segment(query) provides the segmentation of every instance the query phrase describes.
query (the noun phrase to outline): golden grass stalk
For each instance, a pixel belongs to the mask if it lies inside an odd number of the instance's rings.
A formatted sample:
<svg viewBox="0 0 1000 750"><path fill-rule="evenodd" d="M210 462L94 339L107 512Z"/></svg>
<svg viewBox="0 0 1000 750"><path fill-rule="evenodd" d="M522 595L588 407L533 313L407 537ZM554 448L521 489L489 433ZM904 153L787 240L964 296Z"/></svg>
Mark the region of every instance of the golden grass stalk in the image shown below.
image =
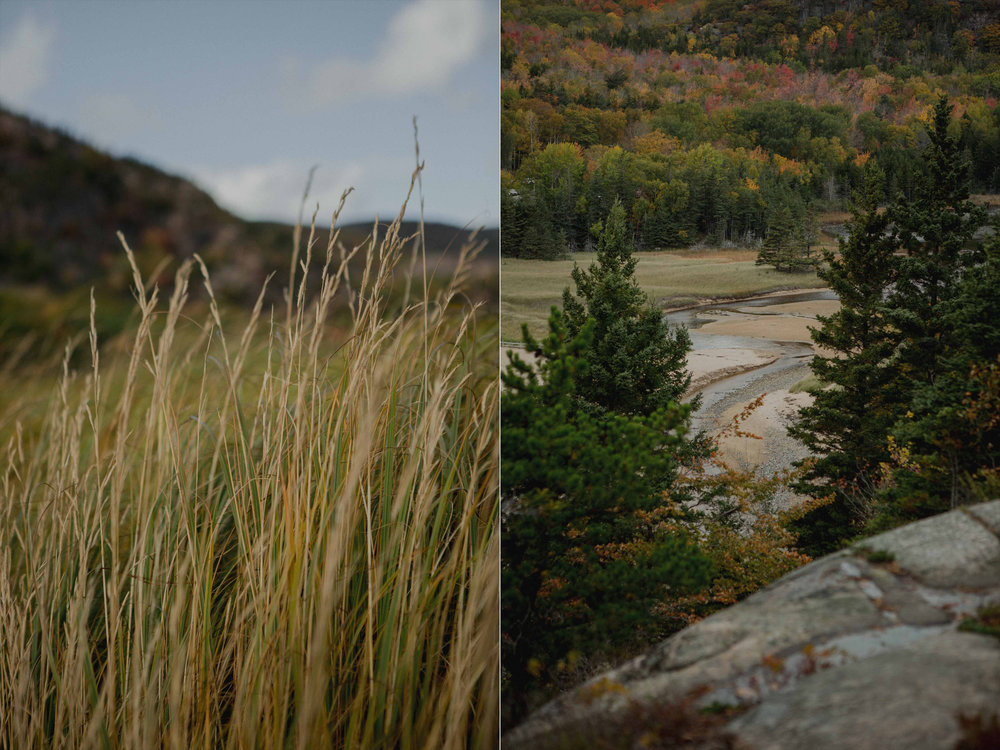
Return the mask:
<svg viewBox="0 0 1000 750"><path fill-rule="evenodd" d="M401 213L385 234L349 251L337 243L337 209L315 290L315 216L281 316L264 313L263 292L238 339L226 327L202 259L182 264L164 310L155 289L147 294L131 252L139 318L126 356L103 358L92 323L89 372L72 373L68 350L60 388L49 397L41 427L1 414L0 546L0 746L21 748L488 747L496 745L498 705L498 441L495 322L479 320L476 308L461 304L461 285L390 312L392 277L408 239L399 236ZM208 294L208 312L197 325L188 316L188 277L199 269ZM334 340L326 320L346 296L353 317L349 335ZM349 259L364 252L364 275L355 287L347 274Z"/></svg>

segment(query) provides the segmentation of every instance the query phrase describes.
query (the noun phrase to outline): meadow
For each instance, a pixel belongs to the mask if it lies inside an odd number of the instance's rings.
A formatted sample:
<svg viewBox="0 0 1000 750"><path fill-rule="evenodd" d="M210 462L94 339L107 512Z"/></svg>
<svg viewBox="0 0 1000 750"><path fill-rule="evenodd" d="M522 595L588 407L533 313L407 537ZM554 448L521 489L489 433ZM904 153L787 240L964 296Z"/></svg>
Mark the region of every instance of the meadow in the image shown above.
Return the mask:
<svg viewBox="0 0 1000 750"><path fill-rule="evenodd" d="M705 250L656 251L637 253L636 279L639 285L654 303L662 308L679 307L710 299L741 298L782 290L804 288L820 288L825 285L814 272L796 273L779 272L770 267L755 265L756 251L740 249L712 249ZM502 293L501 298L501 337L504 342L515 343L521 341L521 325L526 322L533 336L544 334L551 305L560 305L564 288L573 288L571 273L574 263L584 269L596 260L596 252L581 252L573 255L572 259L551 261L501 258Z"/></svg>
<svg viewBox="0 0 1000 750"><path fill-rule="evenodd" d="M496 319L462 295L476 248L466 247L449 285L431 291L418 249L399 230L402 212L386 233L349 248L337 241L336 212L325 243L313 224L297 233L284 305L268 310L263 290L252 313L230 314L216 300L208 271L197 256L179 266L167 300L141 274L123 237L122 244L133 270L137 310L129 330L106 343L92 323L89 338L67 346L60 375L27 363L0 371L0 744L13 748L491 747L498 737L499 673L498 404Z"/></svg>

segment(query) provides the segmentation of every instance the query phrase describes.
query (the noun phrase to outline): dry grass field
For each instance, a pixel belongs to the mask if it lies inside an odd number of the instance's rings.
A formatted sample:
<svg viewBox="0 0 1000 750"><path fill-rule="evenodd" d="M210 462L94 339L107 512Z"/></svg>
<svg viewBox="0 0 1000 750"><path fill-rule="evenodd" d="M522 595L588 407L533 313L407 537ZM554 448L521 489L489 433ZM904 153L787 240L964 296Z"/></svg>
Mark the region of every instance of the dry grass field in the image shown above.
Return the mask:
<svg viewBox="0 0 1000 750"><path fill-rule="evenodd" d="M25 388L23 371L0 374L0 748L289 748L344 747L453 748L493 746L499 729L497 321L463 301L461 266L450 287L430 297L418 272L402 308L386 294L405 243L396 224L386 234L352 250L310 234L295 258L287 305L268 314L260 307L234 326L216 304L205 266L188 261L178 270L173 294L163 303L135 269L137 322L116 347L103 347L95 332L56 380L38 377ZM350 330L330 329L333 300L349 288ZM188 288L200 275L209 295L204 317L187 304ZM345 275L351 253L367 258L361 277ZM318 295L306 295L304 273L320 275Z"/></svg>

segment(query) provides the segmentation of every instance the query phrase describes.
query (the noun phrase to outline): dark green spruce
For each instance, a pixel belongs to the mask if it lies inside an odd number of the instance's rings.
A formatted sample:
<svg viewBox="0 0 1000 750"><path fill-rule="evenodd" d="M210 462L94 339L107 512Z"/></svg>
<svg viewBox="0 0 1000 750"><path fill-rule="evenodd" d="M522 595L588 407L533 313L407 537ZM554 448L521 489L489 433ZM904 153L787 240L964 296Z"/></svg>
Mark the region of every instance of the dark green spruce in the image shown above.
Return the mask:
<svg viewBox="0 0 1000 750"><path fill-rule="evenodd" d="M532 365L514 356L502 376L505 388L501 401L504 443L501 470L504 504L502 570L502 642L504 721L513 725L553 689L575 657L604 653L609 657L663 636L662 623L652 609L667 593L678 594L705 585L710 579L709 563L682 526L668 523L676 514L667 497L680 469L677 456L685 451L689 407L672 403L649 414L622 415L611 411L596 412L580 398L580 382L585 382L596 323L588 320L576 334L569 334L562 312L553 307L549 321L550 334L539 343L524 330L526 349L536 358Z"/></svg>
<svg viewBox="0 0 1000 750"><path fill-rule="evenodd" d="M972 239L986 221L986 211L969 200L970 164L957 141L948 134L952 108L943 96L936 104L929 133L930 143L924 153L926 172L911 200L898 200L889 210L903 254L897 257L898 278L886 301L891 325L899 332L900 345L893 363L893 391L902 395L906 406L900 408L893 431L897 444L907 449L912 468L901 467L881 493L878 524L885 527L947 510L971 498L969 475L984 461L998 458L968 450L974 437L956 421L956 413L961 411L972 364L994 359L1000 351L995 316L990 330L979 329L980 316L995 310L1000 287L983 290L979 282L988 269L985 250ZM969 336L978 327L979 335Z"/></svg>
<svg viewBox="0 0 1000 750"><path fill-rule="evenodd" d="M800 544L809 554L818 555L837 549L858 532L871 513L870 501L878 480L879 463L887 458L886 436L895 418L895 407L886 390L893 371L885 367L896 346L896 337L887 320L885 298L895 278L895 239L888 233L889 219L882 208L884 176L875 166L867 171L864 186L854 195L847 237L840 242L839 255L827 250L818 274L840 298L841 306L833 315L819 318L820 327L813 332L813 341L830 355L816 355L812 361L812 370L822 382L832 385L816 393L812 404L802 409L790 433L804 443L818 458L797 488L818 498L833 492L833 502L814 511L797 523Z"/></svg>
<svg viewBox="0 0 1000 750"><path fill-rule="evenodd" d="M908 200L901 196L880 211L879 174L870 172L863 192L856 198L849 239L842 243L840 258L827 257L828 268L820 273L841 298L841 311L822 321L813 339L834 355L814 359L813 370L830 387L818 393L814 404L803 409L791 432L820 456L800 487L816 497L833 494L833 502L810 513L798 523L807 552L816 553L835 548L854 535L886 529L978 499L984 482L1000 463L996 426L970 408L982 385L974 374L1000 356L1000 336L996 323L1000 309L1000 274L996 239L984 247L973 239L986 220L986 212L969 201L969 165L957 143L948 133L951 108L943 97L936 106L923 159L925 168Z"/></svg>
<svg viewBox="0 0 1000 750"><path fill-rule="evenodd" d="M605 222L596 225L597 259L586 271L575 266L572 275L576 290L574 295L567 288L563 295L566 326L570 336L578 336L590 318L594 323L592 343L581 355L587 364L587 372L579 376L577 391L579 397L600 409L631 415L645 415L678 401L690 385L690 376L686 371L686 358L691 346L689 334L683 327L671 328L639 287L634 275L637 263L623 205L616 200Z"/></svg>

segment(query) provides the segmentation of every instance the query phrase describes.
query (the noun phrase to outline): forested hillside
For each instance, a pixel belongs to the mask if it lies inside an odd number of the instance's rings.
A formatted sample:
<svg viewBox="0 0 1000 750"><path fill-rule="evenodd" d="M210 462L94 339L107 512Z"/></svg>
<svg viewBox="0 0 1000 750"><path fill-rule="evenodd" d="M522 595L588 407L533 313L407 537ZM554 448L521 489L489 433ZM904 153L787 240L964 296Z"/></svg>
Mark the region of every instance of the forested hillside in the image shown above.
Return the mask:
<svg viewBox="0 0 1000 750"><path fill-rule="evenodd" d="M61 345L67 334L86 328L89 288L94 285L98 301L98 328L105 333L119 331L131 309L132 274L116 234L120 230L134 251L141 270L162 288L170 288L178 262L198 252L212 273L214 290L225 300L244 305L254 302L268 273L277 274L269 286L272 301L280 299L287 280L294 227L281 223L247 221L219 207L210 195L187 180L132 158L116 158L62 131L0 108L0 352L21 345L25 334L40 334ZM470 230L429 222L425 227L429 269L450 273ZM474 271L473 296L494 305L498 231L492 228L478 235L487 242ZM371 222L341 226L340 240L347 248L363 242L372 230ZM322 206L316 222L325 235L334 206ZM410 237L419 230L416 221L403 222L401 234ZM382 232L394 216L382 217Z"/></svg>
<svg viewBox="0 0 1000 750"><path fill-rule="evenodd" d="M114 232L120 230L143 256L174 254L187 255L197 251L212 257L228 250L239 238L238 219L216 205L210 196L190 183L131 158L117 159L61 131L0 109L0 162L4 165L0 181L0 272L5 280L23 282L40 281L53 286L70 287L104 276L121 254Z"/></svg>
<svg viewBox="0 0 1000 750"><path fill-rule="evenodd" d="M647 1L546 3L505 1L502 22L502 219L505 254L521 257L556 257L591 243L590 227L606 217L615 199L623 200L636 242L641 249L689 246L698 242L752 244L762 241L776 221L796 223L810 242L810 218L821 210L841 210L860 183L865 165L874 161L886 175L886 194L911 196L922 164L914 155L925 145L933 106L942 93L955 105L949 130L971 161L974 194L1000 191L1000 13L989 2L804 2L712 0L703 3Z"/></svg>

